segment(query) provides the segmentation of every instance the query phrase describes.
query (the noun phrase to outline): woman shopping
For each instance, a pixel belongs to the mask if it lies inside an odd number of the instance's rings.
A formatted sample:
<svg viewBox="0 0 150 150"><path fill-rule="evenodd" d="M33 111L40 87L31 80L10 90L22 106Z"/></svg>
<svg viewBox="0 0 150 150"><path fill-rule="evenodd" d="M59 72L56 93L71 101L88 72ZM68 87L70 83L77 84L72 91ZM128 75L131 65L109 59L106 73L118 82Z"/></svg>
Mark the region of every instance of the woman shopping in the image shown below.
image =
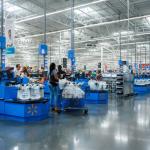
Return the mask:
<svg viewBox="0 0 150 150"><path fill-rule="evenodd" d="M50 66L49 71L49 75L50 89L50 100L52 109L53 110L51 111L60 112L60 105L58 97L58 84L59 80L58 77L55 63L51 63Z"/></svg>

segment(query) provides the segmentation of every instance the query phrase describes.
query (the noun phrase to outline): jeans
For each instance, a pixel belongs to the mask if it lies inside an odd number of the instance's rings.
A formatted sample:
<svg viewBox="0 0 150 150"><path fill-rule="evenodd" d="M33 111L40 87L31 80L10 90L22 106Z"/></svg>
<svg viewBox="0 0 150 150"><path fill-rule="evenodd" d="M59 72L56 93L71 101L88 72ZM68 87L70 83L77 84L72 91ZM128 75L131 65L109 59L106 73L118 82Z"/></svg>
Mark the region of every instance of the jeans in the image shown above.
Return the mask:
<svg viewBox="0 0 150 150"><path fill-rule="evenodd" d="M58 86L53 86L51 83L50 86L50 103L52 108L59 108L60 107L58 95Z"/></svg>

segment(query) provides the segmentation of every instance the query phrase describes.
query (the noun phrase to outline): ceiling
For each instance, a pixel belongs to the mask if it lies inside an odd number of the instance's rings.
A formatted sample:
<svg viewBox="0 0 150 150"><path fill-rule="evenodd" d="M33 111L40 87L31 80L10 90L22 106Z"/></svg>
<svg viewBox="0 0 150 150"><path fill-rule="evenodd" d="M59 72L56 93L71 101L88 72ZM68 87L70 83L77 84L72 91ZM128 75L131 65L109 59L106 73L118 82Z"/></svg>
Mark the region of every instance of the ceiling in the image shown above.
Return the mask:
<svg viewBox="0 0 150 150"><path fill-rule="evenodd" d="M121 50L122 59L127 60L131 63L150 63L150 0L128 0L117 0L75 0L75 9L74 13L75 17L75 45L77 64L78 68L83 68L86 64L88 69L93 69L97 67L98 62L102 62L103 66L107 64L109 68L113 68L117 67L117 63L120 56L120 48ZM13 65L17 63L33 65L41 65L43 60L38 54L38 47L39 43L43 42L44 38L45 25L44 20L44 0L5 0L5 17L11 18L15 18L15 40L16 52L15 56L7 58L7 65ZM63 57L67 57L67 52L70 48L70 37L71 17L71 4L70 0L46 0L46 8L47 16L46 23L47 43L49 46L49 53L48 58L49 62L55 62L60 65Z"/></svg>

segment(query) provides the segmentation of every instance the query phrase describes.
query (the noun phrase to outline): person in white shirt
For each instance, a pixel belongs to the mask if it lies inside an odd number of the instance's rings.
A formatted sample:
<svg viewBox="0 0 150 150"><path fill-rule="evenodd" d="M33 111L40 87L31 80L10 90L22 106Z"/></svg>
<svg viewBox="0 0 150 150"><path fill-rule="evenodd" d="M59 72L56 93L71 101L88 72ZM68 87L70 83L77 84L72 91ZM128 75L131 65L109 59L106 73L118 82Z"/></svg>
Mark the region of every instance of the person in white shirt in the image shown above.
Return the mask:
<svg viewBox="0 0 150 150"><path fill-rule="evenodd" d="M15 77L19 77L21 74L21 65L19 64L16 65L15 73Z"/></svg>

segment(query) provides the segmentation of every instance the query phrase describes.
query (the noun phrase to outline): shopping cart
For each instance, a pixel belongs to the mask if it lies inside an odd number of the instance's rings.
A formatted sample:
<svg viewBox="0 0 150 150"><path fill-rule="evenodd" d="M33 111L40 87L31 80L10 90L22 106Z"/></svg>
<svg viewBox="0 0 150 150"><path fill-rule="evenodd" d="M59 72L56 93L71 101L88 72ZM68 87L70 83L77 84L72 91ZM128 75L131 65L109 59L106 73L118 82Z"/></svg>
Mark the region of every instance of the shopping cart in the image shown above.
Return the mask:
<svg viewBox="0 0 150 150"><path fill-rule="evenodd" d="M62 104L62 110L65 111L82 111L84 115L85 114L88 114L88 108L86 107L85 98L81 99L75 98L62 98L62 102L61 100Z"/></svg>

